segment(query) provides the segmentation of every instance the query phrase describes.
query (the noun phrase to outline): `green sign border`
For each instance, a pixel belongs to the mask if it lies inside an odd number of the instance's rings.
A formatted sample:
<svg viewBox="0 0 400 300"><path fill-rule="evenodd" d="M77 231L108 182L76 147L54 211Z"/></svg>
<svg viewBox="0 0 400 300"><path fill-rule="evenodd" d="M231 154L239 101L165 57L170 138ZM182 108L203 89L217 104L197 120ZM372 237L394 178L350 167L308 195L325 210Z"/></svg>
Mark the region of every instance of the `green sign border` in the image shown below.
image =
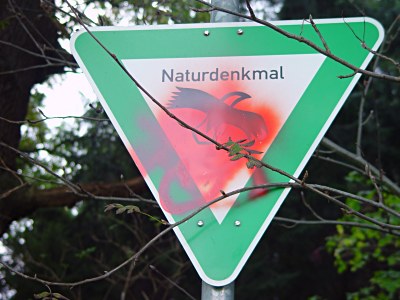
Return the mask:
<svg viewBox="0 0 400 300"><path fill-rule="evenodd" d="M266 27L251 23L228 23L224 24L205 24L164 26L100 27L92 29L93 34L113 53L121 60L137 59L179 58L313 54L318 53L310 47L293 39L289 39ZM249 202L245 195L240 195L222 223L218 224L210 210L206 209L190 220L179 226L175 231L201 278L210 285L222 286L231 282L236 278L288 193L290 189L274 189L260 200ZM352 73L352 71L327 57L264 157L266 162L295 176L299 175L360 76L342 79L336 76ZM151 138L142 125L143 115L152 123L156 121L139 90L115 62L94 40L86 31L80 31L71 39L71 47L74 55L92 85L123 141L135 159L154 195L158 198L157 188L165 170L154 169L149 175L140 161L140 153L135 152L139 145L152 143ZM377 21L369 18L350 18L344 23L343 19L314 20L330 48L331 52L354 65L364 69L373 55L363 48L353 32L365 38L365 43L375 51L383 40L383 28ZM282 29L310 40L322 47L322 43L312 26L302 21L280 21L274 23ZM267 170L268 181L273 182L288 182L288 178ZM168 221L172 223L181 220L185 215L172 215L165 212ZM160 140L160 146L168 148L168 140ZM238 36L237 29L243 29L244 34ZM198 220L203 220L204 226L197 226ZM236 220L241 221L241 226L234 226ZM211 33L206 37L203 30L207 30ZM151 93L151 87L144 86L147 90Z"/></svg>

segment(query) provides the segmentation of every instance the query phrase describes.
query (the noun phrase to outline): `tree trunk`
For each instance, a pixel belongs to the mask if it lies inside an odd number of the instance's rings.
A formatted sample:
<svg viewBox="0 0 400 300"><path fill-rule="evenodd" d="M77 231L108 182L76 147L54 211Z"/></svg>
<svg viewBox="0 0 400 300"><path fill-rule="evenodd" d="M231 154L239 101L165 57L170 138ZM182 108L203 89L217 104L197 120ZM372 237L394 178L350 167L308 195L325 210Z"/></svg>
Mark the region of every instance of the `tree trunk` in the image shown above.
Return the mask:
<svg viewBox="0 0 400 300"><path fill-rule="evenodd" d="M65 55L57 40L59 36L57 32L56 23L50 18L53 12L47 8L46 12L41 6L39 0L2 0L0 4L0 141L17 149L21 138L20 125L12 122L25 119L30 98L30 93L33 86L46 80L50 75L63 72L64 68L63 62L57 62L55 66L52 58L63 60L71 60L69 54ZM15 197L25 197L20 193L6 193L20 184L10 170L16 170L16 153L0 145L0 222L3 228L12 221L9 214L5 212L5 208L16 201Z"/></svg>
<svg viewBox="0 0 400 300"><path fill-rule="evenodd" d="M71 207L83 199L82 197L73 193L66 187L45 190L29 189L14 193L12 197L8 197L0 200L0 210L2 217L0 220L0 237L6 232L11 222L30 215L39 208L60 207ZM104 197L130 197L131 190L137 193L147 192L147 186L142 177L140 176L123 182L103 183L90 183L80 185L82 190L93 195L100 195Z"/></svg>

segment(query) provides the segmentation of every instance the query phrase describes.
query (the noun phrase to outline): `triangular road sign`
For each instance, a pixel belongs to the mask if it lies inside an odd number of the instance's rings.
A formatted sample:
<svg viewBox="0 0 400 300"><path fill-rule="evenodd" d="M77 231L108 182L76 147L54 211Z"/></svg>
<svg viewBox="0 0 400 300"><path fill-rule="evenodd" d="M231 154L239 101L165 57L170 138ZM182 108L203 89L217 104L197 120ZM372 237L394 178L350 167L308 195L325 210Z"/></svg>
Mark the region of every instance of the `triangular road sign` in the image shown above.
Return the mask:
<svg viewBox="0 0 400 300"><path fill-rule="evenodd" d="M254 156L295 176L299 175L360 76L338 79L338 75L346 75L353 72L302 43L287 38L268 28L251 23L227 23L165 26L103 27L93 29L93 34L114 54L141 85L157 100L184 121L222 143L230 139L254 141L250 148L259 151ZM268 170L246 168L246 159L231 161L226 151L217 151L213 145L184 128L171 119L142 92L137 88L124 72L87 32L81 31L73 36L71 43L74 56L92 85L119 134L164 212L169 222L174 223L221 195L221 190L227 192L260 183L289 182L288 178ZM287 188L260 192L247 192L228 198L205 209L191 219L175 228L175 232L202 279L210 285L219 286L226 285L235 279L289 192ZM369 18L314 20L333 54L358 67L365 68L372 57L371 53L364 49L355 35L363 37L365 44L376 51L383 39L383 29L379 23ZM280 21L273 23L292 33L301 35L322 47L322 42L311 25L302 21Z"/></svg>

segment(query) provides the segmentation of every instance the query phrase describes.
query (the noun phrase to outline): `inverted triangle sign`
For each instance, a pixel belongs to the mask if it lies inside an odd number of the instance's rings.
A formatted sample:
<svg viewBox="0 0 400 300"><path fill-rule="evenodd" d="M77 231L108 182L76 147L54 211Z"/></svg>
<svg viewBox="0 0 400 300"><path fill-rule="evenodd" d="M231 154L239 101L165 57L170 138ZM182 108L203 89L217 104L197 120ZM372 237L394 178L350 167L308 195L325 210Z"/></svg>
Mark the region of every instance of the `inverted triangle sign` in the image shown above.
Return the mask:
<svg viewBox="0 0 400 300"><path fill-rule="evenodd" d="M183 121L221 143L243 140L255 157L289 173L298 176L360 76L338 79L338 75L347 75L350 70L301 43L288 39L268 28L249 23L217 24L132 27L123 28L107 27L96 28L93 32L103 45L118 57L131 75L158 101ZM169 117L132 83L127 75L85 31L73 36L71 43L74 56L88 78L120 136L170 223L176 222L225 193L257 184L290 182L288 178L268 170L247 167L245 158L232 161L225 151L217 150L214 145L185 128ZM286 188L238 193L208 207L191 219L175 228L175 232L201 278L211 285L220 286L228 284L235 279L290 190ZM357 67L365 68L373 56L366 49L362 48L354 33L365 37L365 43L375 51L383 40L383 28L375 20L366 18L346 19L347 25L341 19L315 20L331 52ZM301 34L318 45L322 43L312 26L299 21L283 21L275 23L283 29L296 34ZM239 28L244 34L237 34ZM210 34L204 35L206 29Z"/></svg>

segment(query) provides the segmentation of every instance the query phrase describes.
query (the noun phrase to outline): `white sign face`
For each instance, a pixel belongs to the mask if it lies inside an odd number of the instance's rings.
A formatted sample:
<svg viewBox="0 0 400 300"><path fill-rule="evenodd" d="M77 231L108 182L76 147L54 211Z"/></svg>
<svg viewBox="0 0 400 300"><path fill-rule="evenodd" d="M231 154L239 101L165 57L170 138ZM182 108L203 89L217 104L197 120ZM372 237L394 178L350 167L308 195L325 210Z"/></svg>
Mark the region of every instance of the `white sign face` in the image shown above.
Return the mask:
<svg viewBox="0 0 400 300"><path fill-rule="evenodd" d="M152 91L152 95L163 105L167 107L181 88L193 89L208 93L217 99L221 99L226 95L236 90L247 94L252 97L242 103L248 111L256 111L267 119L267 137L258 141L257 149L265 154L278 133L322 64L326 57L320 54L252 56L224 57L186 58L152 59L131 59L122 61L124 65L131 74L144 88ZM230 174L209 174L221 160L220 155L227 156L223 153L216 154L214 145L203 146L210 149L204 151L201 157L193 160L192 149L198 146L190 131L182 132L178 124L167 116L142 92L143 96L154 115L160 123L165 132L202 194L206 201L211 201L220 195L220 190L229 191L243 188L255 171L247 168L243 163L239 169L232 169ZM219 138L219 142L226 142L231 132L228 128L219 126L218 133L214 131L216 125L206 121L203 107L197 107L200 103L189 103L191 99L183 99L187 101L186 107L171 109L174 114L192 126ZM235 195L209 206L218 223L222 222L239 195ZM231 96L223 101L228 104L236 100ZM198 108L199 114L193 115L193 107ZM219 179L210 183L210 177ZM205 109L213 110L212 105ZM189 141L182 144L182 140Z"/></svg>

